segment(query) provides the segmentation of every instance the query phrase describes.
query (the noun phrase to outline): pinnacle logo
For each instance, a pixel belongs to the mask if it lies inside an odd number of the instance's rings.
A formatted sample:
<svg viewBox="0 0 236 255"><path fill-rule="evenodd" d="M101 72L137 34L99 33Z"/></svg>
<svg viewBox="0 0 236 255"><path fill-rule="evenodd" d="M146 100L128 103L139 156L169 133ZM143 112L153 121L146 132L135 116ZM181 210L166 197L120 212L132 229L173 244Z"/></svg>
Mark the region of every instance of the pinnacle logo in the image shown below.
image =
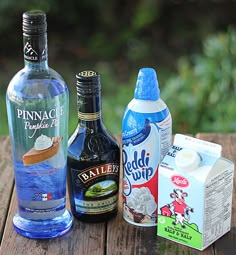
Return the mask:
<svg viewBox="0 0 236 255"><path fill-rule="evenodd" d="M28 41L25 45L24 50L24 54L26 58L26 59L31 60L38 60L38 54L33 48L29 42Z"/></svg>
<svg viewBox="0 0 236 255"><path fill-rule="evenodd" d="M27 41L24 47L24 56L26 60L33 61L45 60L46 59L46 55L47 51L45 47L44 49L40 51L38 48L37 50L28 42ZM41 51L41 55L40 53Z"/></svg>

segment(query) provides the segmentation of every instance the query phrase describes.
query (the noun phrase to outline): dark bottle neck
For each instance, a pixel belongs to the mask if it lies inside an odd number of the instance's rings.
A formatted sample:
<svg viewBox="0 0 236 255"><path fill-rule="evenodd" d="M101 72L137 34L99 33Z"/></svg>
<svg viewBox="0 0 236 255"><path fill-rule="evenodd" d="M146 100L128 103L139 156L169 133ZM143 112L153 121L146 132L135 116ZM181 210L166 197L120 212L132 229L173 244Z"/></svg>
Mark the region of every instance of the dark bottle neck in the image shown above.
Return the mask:
<svg viewBox="0 0 236 255"><path fill-rule="evenodd" d="M77 103L78 107L78 115L79 123L80 125L84 125L93 128L99 128L103 126L102 122L101 103L101 94L99 93L95 95L94 94L88 95L78 95Z"/></svg>
<svg viewBox="0 0 236 255"><path fill-rule="evenodd" d="M79 122L80 125L86 126L92 129L96 129L103 128L102 120L101 115L101 91L100 76L97 72L89 70L90 71L83 71L79 73L76 75L77 81L76 85L77 93L78 114Z"/></svg>
<svg viewBox="0 0 236 255"><path fill-rule="evenodd" d="M33 35L31 35L24 33L23 36L23 42L24 48L23 46L24 58L25 66L26 68L43 70L48 68L48 59L47 38L47 33L45 32L46 33L41 33Z"/></svg>

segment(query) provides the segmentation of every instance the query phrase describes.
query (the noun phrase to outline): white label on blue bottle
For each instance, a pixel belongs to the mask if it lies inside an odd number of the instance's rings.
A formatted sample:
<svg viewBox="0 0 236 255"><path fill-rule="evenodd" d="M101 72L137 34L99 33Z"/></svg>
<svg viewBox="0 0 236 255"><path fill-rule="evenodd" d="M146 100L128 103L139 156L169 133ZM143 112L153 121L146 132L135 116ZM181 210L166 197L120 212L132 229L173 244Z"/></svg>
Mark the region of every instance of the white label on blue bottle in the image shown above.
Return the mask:
<svg viewBox="0 0 236 255"><path fill-rule="evenodd" d="M123 188L123 215L125 220L135 225L148 226L154 226L157 222L157 186L158 178L157 171L159 163L171 146L172 125L171 117L167 107L163 111L154 113L138 113L131 110L128 110L123 121L123 131L122 135L123 149L123 167L124 171Z"/></svg>
<svg viewBox="0 0 236 255"><path fill-rule="evenodd" d="M18 199L18 210L20 215L25 218L34 219L46 219L56 217L62 215L65 210L66 180L66 166L67 144L67 121L68 113L66 95L61 94L50 99L30 99L21 105L12 102L9 106L14 121L11 127L13 135L11 139L13 154L13 161L14 165L16 186Z"/></svg>

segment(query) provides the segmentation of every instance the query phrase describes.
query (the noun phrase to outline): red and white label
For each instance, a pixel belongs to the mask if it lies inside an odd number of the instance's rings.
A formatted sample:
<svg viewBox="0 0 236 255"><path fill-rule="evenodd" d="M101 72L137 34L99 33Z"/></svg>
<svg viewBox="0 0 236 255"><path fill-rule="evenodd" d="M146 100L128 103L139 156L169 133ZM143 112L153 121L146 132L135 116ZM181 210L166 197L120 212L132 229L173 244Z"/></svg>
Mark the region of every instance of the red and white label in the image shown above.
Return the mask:
<svg viewBox="0 0 236 255"><path fill-rule="evenodd" d="M180 175L173 175L172 177L171 175L171 180L174 185L181 188L185 188L189 186L189 181L184 177Z"/></svg>

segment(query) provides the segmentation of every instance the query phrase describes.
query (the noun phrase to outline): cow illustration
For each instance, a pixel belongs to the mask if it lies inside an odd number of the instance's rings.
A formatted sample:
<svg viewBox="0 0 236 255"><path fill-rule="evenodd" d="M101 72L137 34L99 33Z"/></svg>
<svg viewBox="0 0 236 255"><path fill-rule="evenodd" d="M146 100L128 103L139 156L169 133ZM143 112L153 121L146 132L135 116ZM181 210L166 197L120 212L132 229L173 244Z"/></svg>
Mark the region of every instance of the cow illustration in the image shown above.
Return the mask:
<svg viewBox="0 0 236 255"><path fill-rule="evenodd" d="M179 223L181 224L182 228L185 228L184 222L188 222L190 219L189 211L194 213L194 209L188 206L185 202L185 197L189 196L188 195L185 191L184 193L181 189L174 189L172 194L171 192L170 197L173 198L174 198L174 201L172 203L168 204L167 205L168 208L171 208L173 205L173 209L175 216L175 220L173 223L173 225L177 225Z"/></svg>

